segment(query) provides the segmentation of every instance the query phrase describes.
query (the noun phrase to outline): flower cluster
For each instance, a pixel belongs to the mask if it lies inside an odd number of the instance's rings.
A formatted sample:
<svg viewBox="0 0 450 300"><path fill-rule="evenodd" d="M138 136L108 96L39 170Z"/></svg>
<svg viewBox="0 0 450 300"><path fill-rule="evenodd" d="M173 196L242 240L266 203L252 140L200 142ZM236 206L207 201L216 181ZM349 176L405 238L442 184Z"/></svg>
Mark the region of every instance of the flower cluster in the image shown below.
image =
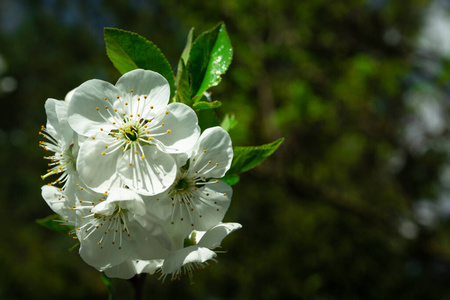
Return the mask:
<svg viewBox="0 0 450 300"><path fill-rule="evenodd" d="M63 101L48 99L45 104L47 123L40 133L45 138L39 145L53 154L44 158L49 160L47 173L43 179L56 174L56 180L42 187L42 196L53 211L62 217L62 222L75 228L71 232L80 242L79 253L84 261L110 277L129 279L139 273L160 273L163 280L167 275L173 279L207 265L209 261L215 261L218 251L214 251L228 234L242 226L236 223L221 223L230 204L232 193L231 187L220 180L230 167L233 155L231 140L227 132L219 127L207 128L201 135L196 114L190 107L180 103L169 103L170 89L167 80L156 72L138 69L127 73L121 77L115 85L99 80L90 80L80 86Z"/></svg>

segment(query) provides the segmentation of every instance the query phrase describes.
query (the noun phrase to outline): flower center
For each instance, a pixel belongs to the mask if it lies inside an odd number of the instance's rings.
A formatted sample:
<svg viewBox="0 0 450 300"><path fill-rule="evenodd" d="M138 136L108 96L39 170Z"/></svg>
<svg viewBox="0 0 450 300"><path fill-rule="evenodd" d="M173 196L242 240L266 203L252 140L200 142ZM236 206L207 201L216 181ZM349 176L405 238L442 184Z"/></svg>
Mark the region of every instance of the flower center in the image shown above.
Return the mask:
<svg viewBox="0 0 450 300"><path fill-rule="evenodd" d="M186 179L188 178L183 177L175 184L174 189L175 190L179 192L189 190L193 185L193 183L188 180Z"/></svg>
<svg viewBox="0 0 450 300"><path fill-rule="evenodd" d="M129 126L131 127L125 128L124 133L124 134L130 141L134 141L137 140L137 131L133 126Z"/></svg>

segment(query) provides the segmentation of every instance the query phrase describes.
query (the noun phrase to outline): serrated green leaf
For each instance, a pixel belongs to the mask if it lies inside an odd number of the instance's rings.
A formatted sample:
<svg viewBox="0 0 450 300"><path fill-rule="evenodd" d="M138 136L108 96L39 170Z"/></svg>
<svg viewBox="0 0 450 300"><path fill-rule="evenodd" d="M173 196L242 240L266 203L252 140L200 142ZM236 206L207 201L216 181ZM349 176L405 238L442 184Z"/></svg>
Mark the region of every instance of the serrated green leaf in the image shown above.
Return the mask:
<svg viewBox="0 0 450 300"><path fill-rule="evenodd" d="M240 178L239 175L235 174L231 174L233 175L228 175L220 179L222 181L228 184L229 185L233 185L239 182Z"/></svg>
<svg viewBox="0 0 450 300"><path fill-rule="evenodd" d="M185 66L184 63L183 59L180 59L180 63L179 68L177 75L177 87L176 100L189 106L192 106L192 101L190 95L191 95L191 91L189 79L189 75Z"/></svg>
<svg viewBox="0 0 450 300"><path fill-rule="evenodd" d="M104 36L106 45L107 55L122 75L130 71L138 68L155 71L165 77L170 86L171 94L170 98L174 97L175 87L174 75L171 67L167 60L158 47L143 37L135 33L115 28L104 28Z"/></svg>
<svg viewBox="0 0 450 300"><path fill-rule="evenodd" d="M36 223L42 226L55 231L67 234L68 233L74 229L74 227L72 226L65 225L65 224L62 219L58 214L54 214L41 219L36 220Z"/></svg>
<svg viewBox="0 0 450 300"><path fill-rule="evenodd" d="M230 170L225 174L228 176L245 172L255 167L264 161L264 160L275 152L284 140L284 138L281 138L271 143L259 146L239 147L233 147L234 154L232 164Z"/></svg>
<svg viewBox="0 0 450 300"><path fill-rule="evenodd" d="M226 114L220 126L226 131L228 132L236 126L238 122L237 121L235 118L234 114L228 115L230 114Z"/></svg>
<svg viewBox="0 0 450 300"><path fill-rule="evenodd" d="M205 101L201 101L197 102L192 106L194 110L198 111L200 110L204 110L216 108L221 106L222 103L220 101L214 100L216 101L209 102Z"/></svg>
<svg viewBox="0 0 450 300"><path fill-rule="evenodd" d="M201 34L194 42L191 49L187 66L192 79L192 98L196 97L197 101L199 101L205 91L219 83L221 79L221 75L224 74L230 65L233 53L231 43L223 23L220 23L212 29Z"/></svg>

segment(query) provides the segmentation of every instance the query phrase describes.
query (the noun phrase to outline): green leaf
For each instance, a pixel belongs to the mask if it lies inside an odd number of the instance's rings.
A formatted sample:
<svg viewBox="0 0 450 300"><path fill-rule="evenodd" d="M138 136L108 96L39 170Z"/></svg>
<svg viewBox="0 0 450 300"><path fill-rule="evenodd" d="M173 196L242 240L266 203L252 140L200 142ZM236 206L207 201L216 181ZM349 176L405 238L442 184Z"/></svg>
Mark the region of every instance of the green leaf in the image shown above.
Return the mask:
<svg viewBox="0 0 450 300"><path fill-rule="evenodd" d="M130 71L138 68L155 71L165 77L170 86L171 94L170 98L174 96L175 88L174 75L171 67L167 60L158 47L143 37L135 33L115 28L104 28L104 36L106 45L107 55L122 75Z"/></svg>
<svg viewBox="0 0 450 300"><path fill-rule="evenodd" d="M200 129L201 127L202 132L208 128L216 126L219 126L220 123L214 110L199 110L201 111L197 111L197 113Z"/></svg>
<svg viewBox="0 0 450 300"><path fill-rule="evenodd" d="M203 101L199 101L192 105L193 109L198 111L200 110L204 110L216 108L221 106L222 102L216 100L211 102Z"/></svg>
<svg viewBox="0 0 450 300"><path fill-rule="evenodd" d="M240 179L239 175L233 174L232 175L228 175L220 179L222 181L228 184L229 185L233 185L239 182L239 178Z"/></svg>
<svg viewBox="0 0 450 300"><path fill-rule="evenodd" d="M192 79L192 92L191 97L200 100L204 92L211 87L216 85L220 82L222 73L223 75L230 65L233 53L231 43L223 23L220 23L210 30L203 33L196 39L192 46L187 66Z"/></svg>
<svg viewBox="0 0 450 300"><path fill-rule="evenodd" d="M234 153L232 164L230 170L225 174L228 176L245 172L255 167L264 161L264 160L275 152L284 140L284 138L281 138L271 143L259 146L239 147L233 147Z"/></svg>
<svg viewBox="0 0 450 300"><path fill-rule="evenodd" d="M67 234L68 233L74 229L74 227L72 226L65 225L64 221L62 219L60 215L55 214L48 216L48 217L36 220L36 223L42 226L55 231Z"/></svg>
<svg viewBox="0 0 450 300"><path fill-rule="evenodd" d="M191 89L189 79L189 75L187 70L184 64L184 60L180 58L180 63L177 75L177 86L176 101L179 102L183 103L189 106L192 106L191 93Z"/></svg>
<svg viewBox="0 0 450 300"><path fill-rule="evenodd" d="M228 132L236 126L238 122L237 121L235 118L234 114L228 115L230 114L226 114L220 126L226 131Z"/></svg>

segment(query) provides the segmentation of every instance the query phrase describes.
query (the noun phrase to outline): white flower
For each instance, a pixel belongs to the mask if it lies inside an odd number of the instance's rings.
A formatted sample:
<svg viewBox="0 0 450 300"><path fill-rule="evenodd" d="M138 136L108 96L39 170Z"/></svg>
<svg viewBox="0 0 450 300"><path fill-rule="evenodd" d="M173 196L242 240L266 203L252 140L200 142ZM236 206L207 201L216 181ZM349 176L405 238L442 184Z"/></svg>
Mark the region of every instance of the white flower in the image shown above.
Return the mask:
<svg viewBox="0 0 450 300"><path fill-rule="evenodd" d="M80 244L80 255L85 262L101 271L121 264L132 259L157 259L164 255L167 247L171 247L170 241L166 233L155 216L146 210L141 196L129 189L118 187L114 187L102 195L81 188L77 195L77 200L71 209L77 212L78 217L75 228Z"/></svg>
<svg viewBox="0 0 450 300"><path fill-rule="evenodd" d="M61 216L62 220L60 222L64 225L74 226L74 230L68 233L78 238L80 245L79 253L83 260L90 265L101 271L126 263L127 261L160 259L167 256L167 250L172 248L170 238L164 230L159 221L154 215L146 211L142 198L134 192L126 188L115 187L103 194L99 194L77 185L75 190L70 193L52 186L42 186L42 196L52 210Z"/></svg>
<svg viewBox="0 0 450 300"><path fill-rule="evenodd" d="M44 179L54 174L60 175L58 177L52 184L56 183L63 184L63 189L72 184L67 182L77 176L75 167L76 157L78 149L77 136L69 125L68 123L67 110L67 104L66 102L53 99L48 99L45 104L47 119L46 127L42 126L39 133L48 141L40 141L39 146L53 153L53 155L48 156L44 156L44 158L49 160L47 174L40 176Z"/></svg>
<svg viewBox="0 0 450 300"><path fill-rule="evenodd" d="M98 192L102 192L118 182L119 178L130 188L141 194L148 195L155 195L165 190L172 184L176 174L176 164L170 153L181 153L189 150L195 143L200 133L196 114L192 109L182 103L173 103L168 105L170 90L168 83L162 76L155 72L144 70L134 70L122 76L115 85L99 80L89 80L77 88L69 103L69 123L78 134L88 137L81 146L77 162L77 166L80 177L88 187Z"/></svg>
<svg viewBox="0 0 450 300"><path fill-rule="evenodd" d="M146 199L148 210L153 212L161 218L166 219L165 226L170 235L176 240L184 239L193 229L205 231L221 222L230 204L233 189L227 184L217 179L223 177L232 164L233 152L230 137L227 132L220 127L213 127L205 130L194 147L190 159L182 163L183 167L178 168L176 179L168 190L156 196Z"/></svg>

